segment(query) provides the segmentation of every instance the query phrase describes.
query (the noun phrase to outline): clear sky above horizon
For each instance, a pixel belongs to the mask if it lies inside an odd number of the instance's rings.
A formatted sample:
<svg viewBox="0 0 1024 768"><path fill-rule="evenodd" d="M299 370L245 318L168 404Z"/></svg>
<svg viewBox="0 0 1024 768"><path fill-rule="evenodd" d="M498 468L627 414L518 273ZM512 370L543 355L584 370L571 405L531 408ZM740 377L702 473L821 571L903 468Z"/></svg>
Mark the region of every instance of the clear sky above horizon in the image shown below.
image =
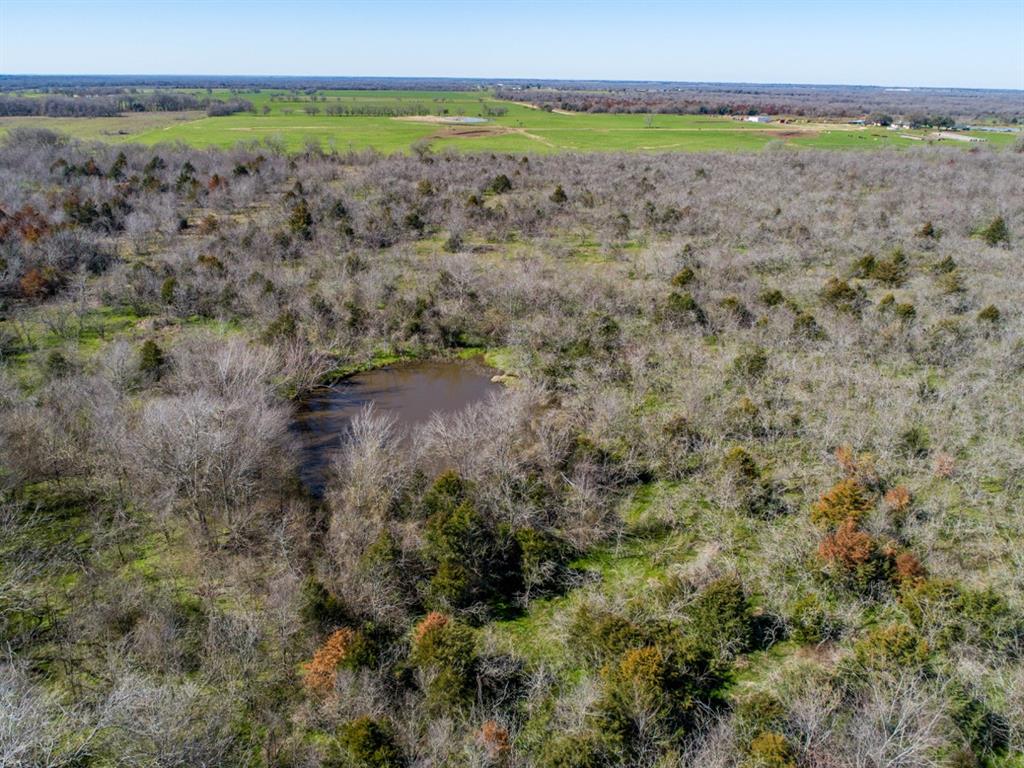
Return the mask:
<svg viewBox="0 0 1024 768"><path fill-rule="evenodd" d="M540 78L854 84L1004 88L1024 89L1024 0L889 0L811 0L719 2L428 1L333 2L309 0L119 0L0 0L0 72L10 74L207 74Z"/></svg>

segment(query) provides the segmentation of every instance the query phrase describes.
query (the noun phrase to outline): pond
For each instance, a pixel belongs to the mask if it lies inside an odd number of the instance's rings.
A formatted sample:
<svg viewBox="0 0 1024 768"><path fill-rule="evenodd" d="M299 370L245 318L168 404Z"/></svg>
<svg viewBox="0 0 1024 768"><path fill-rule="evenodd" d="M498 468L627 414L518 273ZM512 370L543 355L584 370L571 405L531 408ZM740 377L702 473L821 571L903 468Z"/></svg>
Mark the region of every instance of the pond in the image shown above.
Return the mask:
<svg viewBox="0 0 1024 768"><path fill-rule="evenodd" d="M456 116L454 117L449 117L443 118L442 122L453 124L481 124L489 122L487 118L468 116Z"/></svg>
<svg viewBox="0 0 1024 768"><path fill-rule="evenodd" d="M393 414L400 429L407 429L427 422L434 413L455 413L499 390L501 386L491 381L494 371L476 362L443 360L408 363L374 369L351 376L334 385L316 390L303 401L292 426L300 441L300 476L304 485L315 496L322 497L333 457L344 441L351 420L365 406L372 403L377 411Z"/></svg>

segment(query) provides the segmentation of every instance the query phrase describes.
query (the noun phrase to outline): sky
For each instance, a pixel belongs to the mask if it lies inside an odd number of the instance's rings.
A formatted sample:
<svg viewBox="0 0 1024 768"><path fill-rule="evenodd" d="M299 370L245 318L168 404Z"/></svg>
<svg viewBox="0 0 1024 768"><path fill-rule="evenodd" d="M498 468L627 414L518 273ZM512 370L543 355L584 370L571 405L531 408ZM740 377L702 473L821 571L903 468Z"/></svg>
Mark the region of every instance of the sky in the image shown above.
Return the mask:
<svg viewBox="0 0 1024 768"><path fill-rule="evenodd" d="M718 2L593 2L484 0L457 2L412 1L342 2L322 0L120 0L0 0L0 74L199 74L536 78L932 86L1024 89L1024 0L810 0Z"/></svg>

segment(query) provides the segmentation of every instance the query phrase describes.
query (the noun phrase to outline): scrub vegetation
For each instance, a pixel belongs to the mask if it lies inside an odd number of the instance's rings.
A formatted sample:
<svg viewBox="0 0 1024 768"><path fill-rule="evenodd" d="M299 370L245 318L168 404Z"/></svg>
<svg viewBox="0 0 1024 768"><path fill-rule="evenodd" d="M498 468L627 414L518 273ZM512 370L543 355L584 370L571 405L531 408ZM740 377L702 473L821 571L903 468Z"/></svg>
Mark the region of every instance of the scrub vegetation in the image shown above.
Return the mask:
<svg viewBox="0 0 1024 768"><path fill-rule="evenodd" d="M0 758L3 766L708 767L1020 766L1024 740L1024 313L1024 154L925 146L868 153L778 150L703 154L458 153L419 143L411 154L332 151L321 145L288 154L278 142L222 149L84 143L47 131L11 130L0 145ZM354 419L320 496L300 483L293 417L305 394L326 380L388 360L481 356L501 370L503 386L488 400L405 433L372 407Z"/></svg>

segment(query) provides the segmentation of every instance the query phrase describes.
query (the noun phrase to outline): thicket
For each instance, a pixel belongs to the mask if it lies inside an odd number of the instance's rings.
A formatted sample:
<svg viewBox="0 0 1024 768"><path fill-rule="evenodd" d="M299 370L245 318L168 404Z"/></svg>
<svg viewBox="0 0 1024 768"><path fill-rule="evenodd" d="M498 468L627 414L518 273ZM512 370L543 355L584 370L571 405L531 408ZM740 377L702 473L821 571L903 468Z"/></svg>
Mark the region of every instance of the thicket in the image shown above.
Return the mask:
<svg viewBox="0 0 1024 768"><path fill-rule="evenodd" d="M107 117L133 112L197 110L206 106L209 101L182 92L170 90L158 90L151 93L97 91L87 89L79 92L69 93L43 93L32 97L6 94L0 95L0 116L94 117Z"/></svg>
<svg viewBox="0 0 1024 768"><path fill-rule="evenodd" d="M837 116L864 117L883 125L891 124L895 114L915 126L949 127L959 120L981 120L995 118L1016 123L1024 117L1015 91L987 91L952 89L915 89L913 93L876 87L792 85L732 85L587 83L583 84L566 83L557 85L532 84L528 87L499 88L495 91L499 98L535 104L543 108L598 113L641 113L739 115L778 114L833 117Z"/></svg>
<svg viewBox="0 0 1024 768"><path fill-rule="evenodd" d="M1020 539L1024 534L1022 324L1024 156L930 148L902 153L769 152L753 155L525 157L418 152L411 156L280 151L271 142L224 151L84 145L47 133L14 131L0 146L0 698L0 765L736 766L1007 765L1024 747ZM369 409L352 421L320 494L302 484L294 418L305 393L342 372L400 357L466 356L487 348L505 369L507 385L492 399L404 433L389 415Z"/></svg>

